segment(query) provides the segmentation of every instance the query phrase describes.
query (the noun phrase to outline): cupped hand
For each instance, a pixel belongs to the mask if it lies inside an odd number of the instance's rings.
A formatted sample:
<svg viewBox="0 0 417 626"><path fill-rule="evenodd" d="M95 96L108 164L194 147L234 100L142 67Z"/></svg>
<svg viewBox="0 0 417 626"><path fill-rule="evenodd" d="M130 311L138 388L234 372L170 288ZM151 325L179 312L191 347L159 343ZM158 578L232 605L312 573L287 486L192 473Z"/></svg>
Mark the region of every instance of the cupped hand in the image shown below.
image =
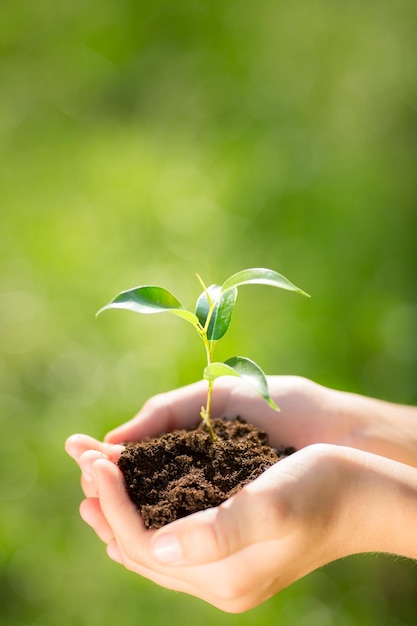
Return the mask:
<svg viewBox="0 0 417 626"><path fill-rule="evenodd" d="M130 570L165 587L196 596L225 611L241 612L257 605L296 580L326 563L357 550L357 546L352 543L353 529L347 522L347 514L358 491L351 487L357 484L357 460L352 455L359 454L347 448L329 445L312 445L279 462L220 506L197 513L176 521L156 531L146 530L138 513L126 494L121 473L114 464L102 458L93 463L97 487L97 498L88 498L81 504L81 515L106 545L109 556Z"/></svg>
<svg viewBox="0 0 417 626"><path fill-rule="evenodd" d="M237 416L267 431L273 446L293 446L298 449L314 443L324 442L351 445L354 426L348 417L338 415L333 412L333 391L302 377L290 376L270 376L268 380L271 395L280 408L279 413L272 409L253 389L249 383L232 378L226 377L216 381L212 403L212 416L233 418ZM207 392L207 382L200 382L155 396L148 400L135 417L106 435L105 442L115 444L130 440L137 441L179 428L185 428L193 426L200 421L200 408L205 404Z"/></svg>
<svg viewBox="0 0 417 626"><path fill-rule="evenodd" d="M232 378L221 378L216 383L213 396L212 416L232 418L238 416L266 431L273 446L293 446L297 449L316 443L327 443L346 446L380 455L412 466L417 467L417 408L395 404L346 392L330 389L305 378L293 376L269 376L268 380L270 395L282 410L275 412L246 382ZM105 442L118 444L128 440L142 440L174 429L193 426L199 421L200 408L205 404L207 389L205 380L191 385L155 396L148 401L134 418L107 434Z"/></svg>
<svg viewBox="0 0 417 626"><path fill-rule="evenodd" d="M212 402L212 415L232 418L238 416L268 432L271 445L278 447L292 446L298 449L314 443L325 442L351 446L354 427L353 421L332 411L332 391L304 378L292 376L273 376L268 379L271 395L280 407L280 412L275 411L246 383L235 378L225 378L217 380ZM82 434L73 435L66 440L66 451L78 464L82 472L82 488L87 496L96 494L92 464L99 457L116 461L122 449L121 444L127 441L138 441L180 428L192 427L200 421L200 409L206 402L207 382L200 382L157 395L148 400L136 416L107 434L104 442Z"/></svg>
<svg viewBox="0 0 417 626"><path fill-rule="evenodd" d="M417 486L416 470L412 466L417 464L417 441L413 433L417 410L327 389L301 377L269 377L270 393L282 410L277 414L244 382L228 379L217 380L213 402L213 415L234 417L238 415L268 432L271 444L275 446L295 446L298 451L275 465L220 506L188 516L156 531L146 530L140 516L127 496L122 476L115 463L126 440L142 440L177 428L190 427L198 422L200 409L206 399L206 384L202 382L157 396L148 401L136 417L109 433L103 443L85 435L74 435L66 441L66 449L82 470L82 485L86 498L81 504L80 514L106 545L109 556L129 569L165 587L194 595L226 611L237 612L253 607L317 567L343 556L363 551L385 551L417 558L413 541Z"/></svg>

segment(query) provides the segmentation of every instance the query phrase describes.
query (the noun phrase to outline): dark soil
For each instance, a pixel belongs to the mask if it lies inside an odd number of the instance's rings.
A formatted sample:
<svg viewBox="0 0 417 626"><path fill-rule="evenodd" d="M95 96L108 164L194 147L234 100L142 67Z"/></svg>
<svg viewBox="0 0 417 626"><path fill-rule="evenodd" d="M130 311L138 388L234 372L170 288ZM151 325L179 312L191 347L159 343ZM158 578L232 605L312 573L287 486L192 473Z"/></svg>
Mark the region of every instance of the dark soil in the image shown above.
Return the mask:
<svg viewBox="0 0 417 626"><path fill-rule="evenodd" d="M118 464L124 476L127 492L140 513L147 528L158 528L177 519L206 508L217 506L282 458L294 452L293 448L278 450L269 447L267 433L237 418L235 420L217 419L212 421L217 438L213 443L202 421L195 430L177 430L148 441L128 444L119 459Z"/></svg>

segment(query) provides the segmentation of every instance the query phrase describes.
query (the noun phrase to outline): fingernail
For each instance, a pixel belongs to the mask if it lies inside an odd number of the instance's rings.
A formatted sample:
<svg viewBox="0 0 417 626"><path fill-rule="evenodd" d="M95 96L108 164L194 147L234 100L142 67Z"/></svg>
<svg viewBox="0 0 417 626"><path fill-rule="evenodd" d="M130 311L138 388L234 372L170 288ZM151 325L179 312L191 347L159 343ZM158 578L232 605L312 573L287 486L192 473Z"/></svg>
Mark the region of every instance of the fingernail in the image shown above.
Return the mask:
<svg viewBox="0 0 417 626"><path fill-rule="evenodd" d="M117 462L117 461L122 453L125 449L125 446L118 444L114 444L110 449L108 455L108 456L112 462Z"/></svg>
<svg viewBox="0 0 417 626"><path fill-rule="evenodd" d="M169 564L181 561L182 557L182 551L181 546L175 534L171 533L164 533L154 539L152 546L152 552L155 558L160 562L164 564Z"/></svg>

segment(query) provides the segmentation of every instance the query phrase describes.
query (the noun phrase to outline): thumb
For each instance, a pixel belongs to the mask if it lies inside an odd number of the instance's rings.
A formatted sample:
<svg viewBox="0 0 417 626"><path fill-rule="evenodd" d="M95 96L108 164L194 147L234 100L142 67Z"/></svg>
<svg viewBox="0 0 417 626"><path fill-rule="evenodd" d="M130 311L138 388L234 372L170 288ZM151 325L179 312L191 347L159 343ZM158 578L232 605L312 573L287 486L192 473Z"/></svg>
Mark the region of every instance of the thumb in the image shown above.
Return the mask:
<svg viewBox="0 0 417 626"><path fill-rule="evenodd" d="M252 544L276 538L285 534L285 517L276 495L271 492L270 481L261 479L269 472L266 473L219 506L195 513L174 522L157 531L152 538L150 547L154 557L161 563L168 565L191 565L204 564L224 559Z"/></svg>

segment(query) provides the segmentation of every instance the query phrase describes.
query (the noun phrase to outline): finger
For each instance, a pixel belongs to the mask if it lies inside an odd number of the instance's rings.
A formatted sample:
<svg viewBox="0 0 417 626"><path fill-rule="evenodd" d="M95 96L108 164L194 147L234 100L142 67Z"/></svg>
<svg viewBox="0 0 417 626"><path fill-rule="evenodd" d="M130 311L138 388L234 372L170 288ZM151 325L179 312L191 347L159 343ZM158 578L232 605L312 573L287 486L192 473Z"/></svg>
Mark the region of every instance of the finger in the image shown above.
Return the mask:
<svg viewBox="0 0 417 626"><path fill-rule="evenodd" d="M90 449L101 450L101 442L87 435L81 434L75 434L68 437L65 443L65 450L77 463L82 453Z"/></svg>
<svg viewBox="0 0 417 626"><path fill-rule="evenodd" d="M123 559L116 540L114 537L107 545L107 553L110 559L118 563L123 565Z"/></svg>
<svg viewBox="0 0 417 626"><path fill-rule="evenodd" d="M80 456L79 461L79 466L82 471L90 480L95 481L95 473L93 467L94 462L99 459L107 459L116 464L121 454L125 449L125 447L120 445L113 445L109 447L109 454L105 454L99 451L95 450L87 450Z"/></svg>
<svg viewBox="0 0 417 626"><path fill-rule="evenodd" d="M113 445L105 442L102 442L90 436L82 434L74 434L67 438L65 445L66 452L78 463L82 454L88 450L95 450L104 454L110 457L117 456L123 448L117 448Z"/></svg>
<svg viewBox="0 0 417 626"><path fill-rule="evenodd" d="M82 473L81 476L81 488L83 493L86 498L96 498L97 496L97 488L95 482L88 478Z"/></svg>
<svg viewBox="0 0 417 626"><path fill-rule="evenodd" d="M124 446L112 444L105 444L89 436L80 434L76 434L68 438L64 447L68 453L76 462L80 468L82 473L81 480L81 487L86 497L97 497L97 490L95 482L95 475L91 465L97 458L102 457L109 458L112 462L116 462L124 448Z"/></svg>
<svg viewBox="0 0 417 626"><path fill-rule="evenodd" d="M206 404L207 394L207 381L200 381L191 385L155 396L147 401L139 413L131 420L108 433L104 440L109 443L119 443L125 441L139 441L145 438L154 436L177 429L192 427L199 422L201 407ZM212 407L213 416L222 414L230 393L230 380L218 381Z"/></svg>
<svg viewBox="0 0 417 626"><path fill-rule="evenodd" d="M101 510L100 504L98 498L87 498L80 503L80 514L82 519L90 526L91 526L97 535L104 543L108 544L114 540L114 535L112 530L104 516Z"/></svg>
<svg viewBox="0 0 417 626"><path fill-rule="evenodd" d="M95 473L101 509L109 525L112 529L115 537L130 546L136 546L134 554L127 550L127 556L134 561L136 552L145 554L148 553L148 540L153 531L147 531L141 518L136 508L127 495L123 477L117 466L105 459L100 459L95 461L93 466Z"/></svg>
<svg viewBox="0 0 417 626"><path fill-rule="evenodd" d="M98 494L95 473L93 468L93 464L97 459L102 458L107 459L106 455L96 450L88 450L83 452L79 458L78 464L82 472L81 483L83 491L87 498L97 498Z"/></svg>

